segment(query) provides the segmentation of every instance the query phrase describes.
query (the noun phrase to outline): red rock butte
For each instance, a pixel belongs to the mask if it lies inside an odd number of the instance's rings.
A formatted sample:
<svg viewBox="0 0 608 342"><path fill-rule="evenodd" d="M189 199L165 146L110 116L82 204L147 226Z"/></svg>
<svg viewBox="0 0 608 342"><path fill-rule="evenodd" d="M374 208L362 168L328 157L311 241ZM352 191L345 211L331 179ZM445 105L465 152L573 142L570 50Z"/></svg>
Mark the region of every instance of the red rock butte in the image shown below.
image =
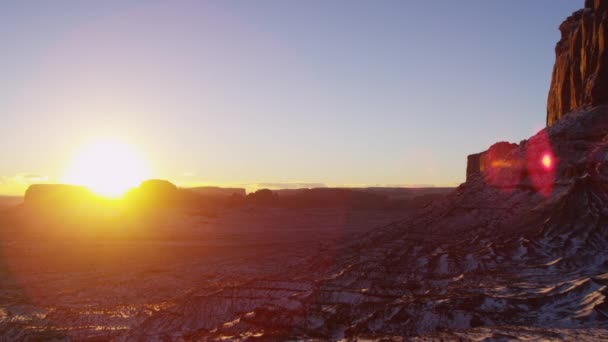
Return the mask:
<svg viewBox="0 0 608 342"><path fill-rule="evenodd" d="M560 25L561 37L555 49L556 57L548 97L546 125L550 126L561 119L568 113L579 108L592 107L608 102L608 54L606 44L606 38L608 34L608 0L586 0L584 8L574 13Z"/></svg>
<svg viewBox="0 0 608 342"><path fill-rule="evenodd" d="M584 8L575 12L560 25L561 37L555 48L556 57L548 96L546 124L548 128L567 117L569 113L577 111L589 111L593 108L608 103L608 51L606 46L608 34L608 0L586 0ZM468 181L477 176L482 176L488 185L504 188L512 188L529 181L530 176L538 177L553 173L557 162L554 158L552 148L553 142L545 129L529 140L525 140L516 145L505 142L496 143L486 151L468 156L466 175Z"/></svg>

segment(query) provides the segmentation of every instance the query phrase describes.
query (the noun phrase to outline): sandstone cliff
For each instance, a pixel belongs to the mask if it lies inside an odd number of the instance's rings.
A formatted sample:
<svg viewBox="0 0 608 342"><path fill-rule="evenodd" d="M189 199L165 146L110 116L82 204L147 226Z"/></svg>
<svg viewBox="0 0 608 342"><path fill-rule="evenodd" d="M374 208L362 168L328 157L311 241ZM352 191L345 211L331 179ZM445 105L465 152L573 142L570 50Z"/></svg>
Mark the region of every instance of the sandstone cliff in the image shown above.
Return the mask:
<svg viewBox="0 0 608 342"><path fill-rule="evenodd" d="M556 58L548 98L546 124L550 127L563 120L567 114L574 115L586 112L598 113L606 110L596 108L608 103L608 51L606 45L608 34L608 0L586 0L584 8L574 13L560 25L561 38L556 47ZM534 186L538 192L546 192L547 188L544 184L533 184L538 177L554 178L555 172L580 173L565 161L575 158L576 154L565 156L556 154L558 148L560 137L551 135L550 130L545 129L528 141L524 141L518 145L504 142L496 143L486 151L468 156L466 174L467 182L481 176L487 184L502 188L527 187ZM590 125L589 130L597 131ZM565 151L568 155L573 151Z"/></svg>
<svg viewBox="0 0 608 342"><path fill-rule="evenodd" d="M562 36L555 49L556 57L548 98L546 123L549 127L572 110L588 106L592 107L608 102L608 54L606 48L606 41L608 26L608 1L602 0L586 0L585 8L574 13L563 22L559 28Z"/></svg>

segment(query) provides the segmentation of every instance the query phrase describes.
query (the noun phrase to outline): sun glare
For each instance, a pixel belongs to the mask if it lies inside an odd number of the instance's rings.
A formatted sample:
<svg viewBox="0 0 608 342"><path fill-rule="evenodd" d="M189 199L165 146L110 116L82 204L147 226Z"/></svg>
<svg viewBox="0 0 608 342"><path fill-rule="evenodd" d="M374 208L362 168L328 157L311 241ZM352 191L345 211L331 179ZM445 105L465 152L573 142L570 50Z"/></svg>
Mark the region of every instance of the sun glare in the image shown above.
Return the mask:
<svg viewBox="0 0 608 342"><path fill-rule="evenodd" d="M550 155L549 154L545 154L542 159L541 162L543 166L547 169L551 168L552 164L552 159Z"/></svg>
<svg viewBox="0 0 608 342"><path fill-rule="evenodd" d="M95 141L85 145L75 154L62 179L63 183L86 186L99 195L110 197L120 197L129 189L136 186L150 176L148 168L140 153L131 145L121 140L109 139Z"/></svg>

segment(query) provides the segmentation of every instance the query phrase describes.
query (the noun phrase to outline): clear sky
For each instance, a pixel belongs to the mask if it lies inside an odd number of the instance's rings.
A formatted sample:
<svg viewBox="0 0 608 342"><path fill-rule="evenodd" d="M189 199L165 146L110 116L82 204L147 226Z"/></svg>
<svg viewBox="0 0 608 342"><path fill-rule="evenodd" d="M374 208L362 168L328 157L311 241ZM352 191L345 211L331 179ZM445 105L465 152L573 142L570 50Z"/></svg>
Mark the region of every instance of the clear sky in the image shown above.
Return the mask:
<svg viewBox="0 0 608 342"><path fill-rule="evenodd" d="M0 155L0 193L22 193L27 183L60 180L76 149L90 139L107 136L124 137L144 155L155 177L169 179L180 185L208 184L293 186L297 183L321 183L329 185L456 185L465 179L466 156L501 140L519 142L544 126L548 91L559 24L575 10L583 7L583 0L346 1L45 1L0 2Z"/></svg>

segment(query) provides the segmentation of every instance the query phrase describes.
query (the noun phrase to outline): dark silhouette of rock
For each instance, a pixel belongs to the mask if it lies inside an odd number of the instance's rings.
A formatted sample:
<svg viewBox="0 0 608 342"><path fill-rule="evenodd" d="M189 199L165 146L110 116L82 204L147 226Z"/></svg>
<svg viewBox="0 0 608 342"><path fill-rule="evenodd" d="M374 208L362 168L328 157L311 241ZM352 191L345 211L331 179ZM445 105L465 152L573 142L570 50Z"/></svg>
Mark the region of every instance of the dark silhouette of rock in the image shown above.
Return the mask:
<svg viewBox="0 0 608 342"><path fill-rule="evenodd" d="M112 201L96 195L87 187L63 184L34 184L29 186L25 193L23 205L15 208L10 212L19 223L21 216L29 224L35 226L43 222L45 227L49 234L67 234L74 238L74 231L94 231L94 229L80 229L85 225L89 228L103 226L110 223L112 215L107 215L112 209Z"/></svg>
<svg viewBox="0 0 608 342"><path fill-rule="evenodd" d="M451 187L439 187L427 186L411 187L365 187L339 188L341 189L362 192L376 195L380 195L390 200L396 200L396 201L413 199L418 197L432 194L441 195L447 194L454 189ZM309 188L287 189L272 190L273 192L278 194L281 198L301 194L312 189L337 189L335 188L320 187L318 188Z"/></svg>
<svg viewBox="0 0 608 342"><path fill-rule="evenodd" d="M243 188L226 188L211 186L206 186L204 187L198 187L181 189L185 192L188 192L191 199L198 198L195 202L202 206L227 207L233 208L242 206L246 204L246 190Z"/></svg>
<svg viewBox="0 0 608 342"><path fill-rule="evenodd" d="M233 195L246 196L246 190L243 188L227 188L212 186L205 186L203 187L186 188L189 190L200 194L205 196L221 198L231 197Z"/></svg>
<svg viewBox="0 0 608 342"><path fill-rule="evenodd" d="M268 189L261 189L247 195L247 200L249 204L256 205L277 205L279 201L279 196Z"/></svg>
<svg viewBox="0 0 608 342"><path fill-rule="evenodd" d="M151 193L156 193L160 195L164 195L171 194L177 191L177 186L170 182L166 180L154 179L150 179L152 180L147 180L142 182L139 187L140 190L145 191Z"/></svg>
<svg viewBox="0 0 608 342"><path fill-rule="evenodd" d="M246 199L247 204L255 206L268 206L295 209L326 208L347 208L351 210L401 210L418 209L427 205L433 201L441 198L453 190L452 188L323 188L284 189L276 190L262 189L248 195ZM235 194L227 206L237 206L243 204L240 198Z"/></svg>
<svg viewBox="0 0 608 342"><path fill-rule="evenodd" d="M127 201L131 206L146 209L183 209L196 210L191 214L204 215L211 215L210 209L225 205L229 198L224 196L221 199L216 196L206 196L190 189L178 188L176 185L166 180L153 179L142 182L140 186L129 191L126 197Z"/></svg>
<svg viewBox="0 0 608 342"><path fill-rule="evenodd" d="M608 102L608 52L606 47L608 30L608 3L604 0L586 0L585 8L574 13L560 25L561 39L555 48L556 58L548 98L546 123L549 127L572 110L588 106L592 107Z"/></svg>
<svg viewBox="0 0 608 342"><path fill-rule="evenodd" d="M89 189L85 187L72 185L60 184L34 184L29 186L25 193L24 204L28 207L32 207L41 208L45 207L49 208L66 207L77 207L90 200L95 197Z"/></svg>
<svg viewBox="0 0 608 342"><path fill-rule="evenodd" d="M177 186L168 181L164 180L153 179L151 180L147 180L141 183L139 187L133 189L128 192L125 197L132 205L148 207L150 206L157 207L171 207L176 206L179 200L179 192Z"/></svg>

